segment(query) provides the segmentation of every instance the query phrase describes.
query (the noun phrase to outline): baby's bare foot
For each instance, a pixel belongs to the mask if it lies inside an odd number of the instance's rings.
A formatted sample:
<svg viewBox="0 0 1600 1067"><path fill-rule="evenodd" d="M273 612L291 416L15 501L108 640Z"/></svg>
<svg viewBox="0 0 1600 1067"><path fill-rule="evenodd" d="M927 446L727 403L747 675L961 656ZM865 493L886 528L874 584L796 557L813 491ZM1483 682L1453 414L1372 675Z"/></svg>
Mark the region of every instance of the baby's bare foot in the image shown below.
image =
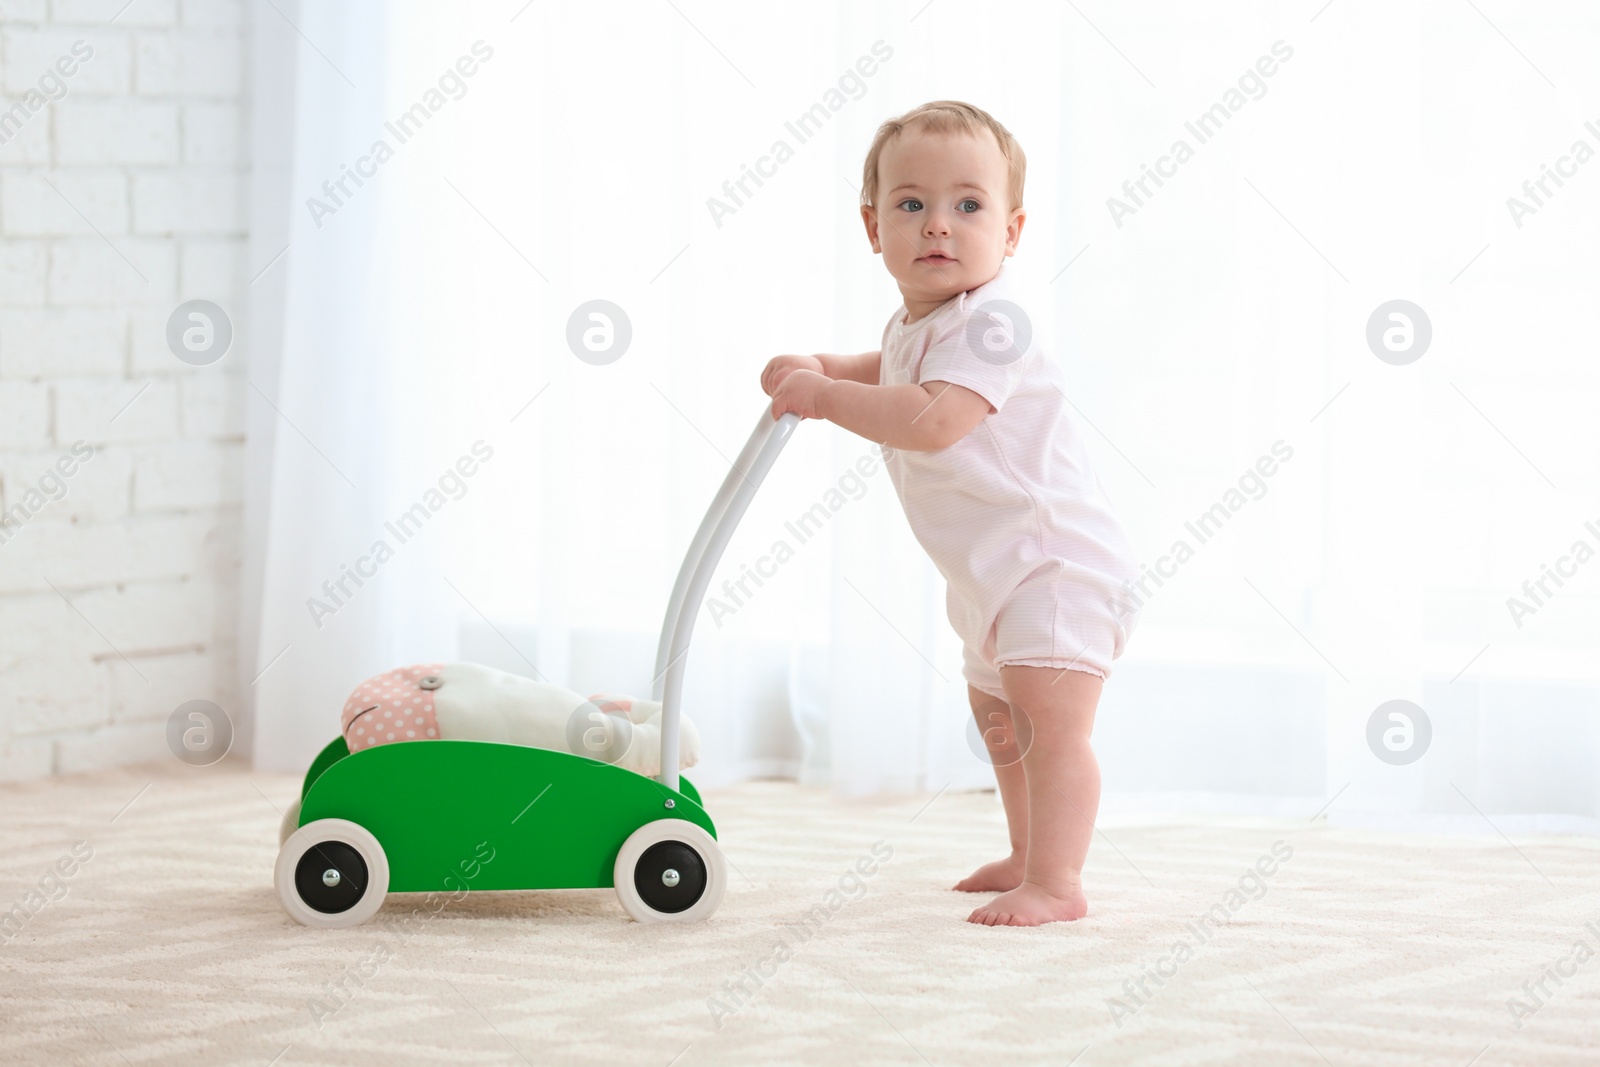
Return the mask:
<svg viewBox="0 0 1600 1067"><path fill-rule="evenodd" d="M1055 921L1076 921L1087 914L1087 902L1080 887L1074 887L1068 895L1057 895L1034 883L1025 881L1014 889L1003 893L987 904L973 911L967 921L991 926L997 925L1033 926Z"/></svg>
<svg viewBox="0 0 1600 1067"><path fill-rule="evenodd" d="M951 888L957 891L972 892L1001 892L1014 889L1021 885L1025 871L1025 859L1013 853L1004 859L985 864Z"/></svg>

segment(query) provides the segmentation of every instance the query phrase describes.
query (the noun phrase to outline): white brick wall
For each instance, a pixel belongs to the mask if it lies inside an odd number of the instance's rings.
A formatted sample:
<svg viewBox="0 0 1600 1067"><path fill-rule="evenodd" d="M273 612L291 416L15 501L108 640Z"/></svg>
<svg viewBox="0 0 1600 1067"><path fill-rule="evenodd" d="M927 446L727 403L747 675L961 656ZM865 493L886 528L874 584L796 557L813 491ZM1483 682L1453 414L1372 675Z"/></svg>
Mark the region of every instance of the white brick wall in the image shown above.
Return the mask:
<svg viewBox="0 0 1600 1067"><path fill-rule="evenodd" d="M164 739L165 720L184 701L207 698L233 711L245 396L241 317L245 301L244 6L235 0L0 0L0 511L22 521L0 529L0 781L168 757ZM178 302L196 297L217 301L235 320L235 347L219 364L192 368L165 347L165 323Z"/></svg>

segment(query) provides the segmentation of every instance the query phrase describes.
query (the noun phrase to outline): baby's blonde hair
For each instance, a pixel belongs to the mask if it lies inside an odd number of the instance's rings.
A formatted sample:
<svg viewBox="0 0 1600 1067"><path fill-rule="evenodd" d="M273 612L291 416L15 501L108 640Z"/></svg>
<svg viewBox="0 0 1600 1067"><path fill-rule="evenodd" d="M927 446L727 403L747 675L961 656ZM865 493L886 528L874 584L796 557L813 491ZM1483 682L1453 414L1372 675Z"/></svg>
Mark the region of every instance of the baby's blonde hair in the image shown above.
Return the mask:
<svg viewBox="0 0 1600 1067"><path fill-rule="evenodd" d="M991 132L1008 164L1010 211L1022 207L1026 160L1022 148L1010 132L987 112L973 105L953 100L939 100L926 103L884 123L879 127L865 160L860 198L862 206L875 206L881 154L887 143L908 129L937 134L962 133L980 137L985 129Z"/></svg>

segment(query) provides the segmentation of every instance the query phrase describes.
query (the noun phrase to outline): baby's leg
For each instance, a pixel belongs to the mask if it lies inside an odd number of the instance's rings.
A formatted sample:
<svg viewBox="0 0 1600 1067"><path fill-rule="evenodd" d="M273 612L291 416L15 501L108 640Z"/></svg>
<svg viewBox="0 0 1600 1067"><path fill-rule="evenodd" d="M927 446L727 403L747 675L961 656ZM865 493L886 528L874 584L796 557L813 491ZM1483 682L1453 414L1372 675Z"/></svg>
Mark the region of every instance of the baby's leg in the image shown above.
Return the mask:
<svg viewBox="0 0 1600 1067"><path fill-rule="evenodd" d="M1027 848L1028 824L1028 795L1020 748L1008 702L992 696L968 684L969 702L993 766L1007 821L1011 848L1008 857L983 865L954 886L955 890L973 892L1000 892L1016 888L1023 880Z"/></svg>
<svg viewBox="0 0 1600 1067"><path fill-rule="evenodd" d="M1052 921L1073 921L1086 915L1087 903L1081 887L1081 872L1091 839L1100 796L1100 771L1089 741L1103 680L1096 674L1074 669L1009 665L999 668L1009 701L1022 709L1032 727L1032 739L1022 756L1028 802L1027 848L1023 883L974 911L968 920L989 925L1035 925Z"/></svg>

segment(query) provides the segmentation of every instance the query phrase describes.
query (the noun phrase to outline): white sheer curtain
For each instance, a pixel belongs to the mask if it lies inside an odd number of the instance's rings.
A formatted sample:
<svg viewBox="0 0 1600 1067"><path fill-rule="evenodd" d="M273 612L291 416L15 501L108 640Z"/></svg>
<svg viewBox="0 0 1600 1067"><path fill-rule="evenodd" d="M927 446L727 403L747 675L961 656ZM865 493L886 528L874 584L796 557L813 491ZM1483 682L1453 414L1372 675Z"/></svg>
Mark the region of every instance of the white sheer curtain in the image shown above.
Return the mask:
<svg viewBox="0 0 1600 1067"><path fill-rule="evenodd" d="M243 683L253 698L253 756L259 766L300 770L339 730L338 712L355 682L403 663L447 658L454 652L456 604L439 578L440 521L433 519L416 535L403 538L387 528L420 502L469 442L440 442L438 433L448 411L465 400L441 385L446 361L416 342L425 280L407 267L416 257L403 164L392 160L362 186L345 176L372 147L407 92L406 18L380 4L256 6L252 25L255 53L251 260L258 275L251 290L245 611L241 621ZM393 552L373 551L380 540Z"/></svg>
<svg viewBox="0 0 1600 1067"><path fill-rule="evenodd" d="M347 688L366 674L416 659L473 658L580 690L648 691L657 631L682 551L764 402L756 376L774 353L872 350L899 295L864 238L856 207L861 159L879 121L931 98L968 98L1006 122L1028 151L1027 222L1015 267L1056 297L1037 333L1062 366L1101 478L1142 556L1154 569L1181 538L1195 549L1152 594L1096 724L1109 809L1149 806L1328 813L1331 819L1487 829L1599 829L1595 577L1582 571L1519 630L1503 605L1596 519L1595 366L1582 319L1596 266L1577 235L1595 232L1595 203L1578 178L1519 230L1504 202L1585 130L1559 85L1580 85L1595 19L1570 5L1483 18L1440 3L1380 14L1342 5L1289 8L1003 4L983 12L937 4L799 5L757 20L735 3L550 6L512 1L460 10L416 4L299 11L294 69L291 204L281 343L266 342L253 375L281 359L274 413L256 396L251 419L275 430L257 671L290 645L257 685L259 761L294 767L330 735ZM918 549L870 443L822 422L802 424L734 537L711 588L725 606L699 616L684 700L706 739L701 784L783 774L852 794L973 787L993 780L965 743L969 714L941 578ZM480 439L494 456L323 630L311 629L305 601ZM490 50L339 214L314 230L303 203L481 43ZM1368 316L1395 297L1421 304L1434 324L1431 350L1408 367L1381 362L1366 345ZM1416 701L1432 721L1431 750L1406 767L1379 761L1365 740L1369 715L1392 698ZM633 338L615 363L580 360L565 341L575 309L601 298L625 310ZM1117 223L1106 206L1182 137L1194 152ZM1186 127L1238 88L1238 106L1203 144ZM1202 544L1186 527L1220 502L1230 517ZM830 518L804 541L790 527L820 503ZM1277 443L1293 452L1266 477L1246 477ZM818 103L828 118L802 142L794 124Z"/></svg>

